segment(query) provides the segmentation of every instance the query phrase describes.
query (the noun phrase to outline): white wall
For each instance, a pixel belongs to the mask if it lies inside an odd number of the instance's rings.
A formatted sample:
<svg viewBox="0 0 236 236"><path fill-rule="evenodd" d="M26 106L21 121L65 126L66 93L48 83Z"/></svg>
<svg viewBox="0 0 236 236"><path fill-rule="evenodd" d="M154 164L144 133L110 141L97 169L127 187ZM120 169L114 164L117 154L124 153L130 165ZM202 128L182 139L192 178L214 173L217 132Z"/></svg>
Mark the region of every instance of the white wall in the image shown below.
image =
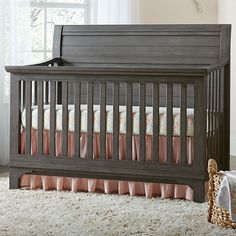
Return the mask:
<svg viewBox="0 0 236 236"><path fill-rule="evenodd" d="M236 156L236 105L235 107L236 101L236 69L235 65L236 61L236 12L236 0L219 0L218 5L218 22L221 23L225 23L232 24L231 48L231 139L230 137L231 145L231 152L230 150L231 155Z"/></svg>
<svg viewBox="0 0 236 236"><path fill-rule="evenodd" d="M236 36L236 0L169 0L139 0L139 23L160 23L171 23L169 24L178 23L204 23L202 24L210 23L223 23L232 24L231 51L231 132L230 137L231 147L230 154L236 157L236 106L233 104L236 104ZM198 8L196 2L201 3L202 7L202 13Z"/></svg>
<svg viewBox="0 0 236 236"><path fill-rule="evenodd" d="M171 23L169 24L178 23L183 23L187 24L194 23L200 23L204 24L209 23L217 23L217 0L139 0L139 23ZM198 5L200 8L199 10Z"/></svg>

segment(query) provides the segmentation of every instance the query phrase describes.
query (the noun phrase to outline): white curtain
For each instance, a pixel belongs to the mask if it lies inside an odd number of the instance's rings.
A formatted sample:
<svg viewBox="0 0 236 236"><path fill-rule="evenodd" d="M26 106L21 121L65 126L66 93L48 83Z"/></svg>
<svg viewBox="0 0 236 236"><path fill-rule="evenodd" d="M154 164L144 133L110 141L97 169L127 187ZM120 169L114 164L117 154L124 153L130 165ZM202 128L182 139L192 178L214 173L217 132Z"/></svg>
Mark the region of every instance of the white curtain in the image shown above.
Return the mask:
<svg viewBox="0 0 236 236"><path fill-rule="evenodd" d="M29 0L0 0L0 165L4 165L8 164L9 158L9 123L10 119L9 112L9 75L5 71L4 66L9 65L28 64L31 60L30 54L31 49L30 30L30 9Z"/></svg>
<svg viewBox="0 0 236 236"><path fill-rule="evenodd" d="M9 123L10 119L9 112L9 76L5 71L4 66L7 65L31 64L31 48L30 25L30 0L0 0L0 115L0 165L6 165L9 161ZM90 0L91 24L122 24L137 23L138 15L138 5L139 0Z"/></svg>
<svg viewBox="0 0 236 236"><path fill-rule="evenodd" d="M91 23L94 24L134 24L138 23L139 5L139 0L91 0Z"/></svg>

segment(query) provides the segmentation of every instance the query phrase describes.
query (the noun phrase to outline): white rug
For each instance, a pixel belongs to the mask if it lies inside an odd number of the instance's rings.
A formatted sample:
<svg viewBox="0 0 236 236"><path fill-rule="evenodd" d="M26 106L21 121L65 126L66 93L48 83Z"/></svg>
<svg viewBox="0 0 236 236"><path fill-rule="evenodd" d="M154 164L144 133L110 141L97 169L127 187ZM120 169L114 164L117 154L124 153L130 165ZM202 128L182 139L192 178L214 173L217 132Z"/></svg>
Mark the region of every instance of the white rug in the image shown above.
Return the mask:
<svg viewBox="0 0 236 236"><path fill-rule="evenodd" d="M228 229L223 229L207 222L207 203L199 204L192 202L180 200L162 200L159 198L147 199L143 197L137 197L87 193L79 193L50 191L46 192L41 190L34 191L28 190L8 190L8 178L0 178L0 235L23 235L21 236L34 235L64 235L94 236L117 235L159 235L163 236L180 235L220 235L224 236L229 235L236 235L236 230Z"/></svg>

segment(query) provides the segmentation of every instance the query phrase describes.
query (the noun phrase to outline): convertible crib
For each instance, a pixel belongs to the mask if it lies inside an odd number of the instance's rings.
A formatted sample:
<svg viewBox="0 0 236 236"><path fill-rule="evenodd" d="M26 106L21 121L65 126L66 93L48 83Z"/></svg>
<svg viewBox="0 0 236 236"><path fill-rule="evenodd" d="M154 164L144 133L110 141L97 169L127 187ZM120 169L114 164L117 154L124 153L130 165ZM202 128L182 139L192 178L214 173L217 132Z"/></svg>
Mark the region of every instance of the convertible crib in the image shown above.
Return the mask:
<svg viewBox="0 0 236 236"><path fill-rule="evenodd" d="M205 183L207 179L207 159L212 158L216 159L221 170L229 170L230 64L230 25L81 25L79 26L56 26L54 31L53 52L53 59L40 64L28 66L7 66L6 70L11 73L11 105L10 174L10 189L20 188L26 175L51 176L98 179L106 181L115 180L122 182L129 181L137 182L188 185L193 189L194 201L201 202L205 201Z"/></svg>

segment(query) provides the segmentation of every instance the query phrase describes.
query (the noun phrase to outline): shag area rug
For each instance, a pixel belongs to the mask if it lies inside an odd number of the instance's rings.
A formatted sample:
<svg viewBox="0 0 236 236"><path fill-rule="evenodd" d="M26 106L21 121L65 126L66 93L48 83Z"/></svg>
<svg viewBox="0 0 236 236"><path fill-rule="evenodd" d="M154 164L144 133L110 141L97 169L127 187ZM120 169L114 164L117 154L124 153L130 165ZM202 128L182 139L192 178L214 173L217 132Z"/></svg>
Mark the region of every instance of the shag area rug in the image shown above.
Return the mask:
<svg viewBox="0 0 236 236"><path fill-rule="evenodd" d="M9 236L20 235L24 236L45 235L93 236L118 235L159 235L164 236L179 235L195 235L199 236L204 235L220 235L224 236L229 235L236 235L236 230L230 229L225 229L211 224L207 222L207 203L199 204L193 202L181 200L163 200L159 198L148 199L144 197L133 197L126 195L112 195L89 193L80 193L34 190L8 190L8 178L0 178L0 235Z"/></svg>

